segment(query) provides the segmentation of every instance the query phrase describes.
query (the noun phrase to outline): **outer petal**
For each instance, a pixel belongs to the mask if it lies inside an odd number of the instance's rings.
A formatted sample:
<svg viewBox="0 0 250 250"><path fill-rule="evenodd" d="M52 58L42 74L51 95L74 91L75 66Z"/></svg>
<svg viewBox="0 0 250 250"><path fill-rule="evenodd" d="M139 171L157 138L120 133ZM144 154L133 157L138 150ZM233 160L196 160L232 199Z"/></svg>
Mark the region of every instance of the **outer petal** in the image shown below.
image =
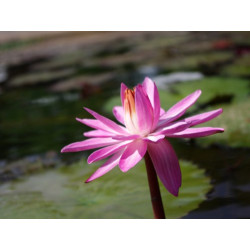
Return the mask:
<svg viewBox="0 0 250 250"><path fill-rule="evenodd" d="M128 144L132 142L131 139L130 141L126 141L118 143L114 145L108 146L104 148L98 150L94 152L89 156L87 160L88 164L90 164L97 161L105 158L115 153L126 146Z"/></svg>
<svg viewBox="0 0 250 250"><path fill-rule="evenodd" d="M128 134L125 128L117 124L111 120L103 116L102 116L95 112L87 108L84 109L87 111L106 126L110 128L110 129L114 131L114 133L124 134Z"/></svg>
<svg viewBox="0 0 250 250"><path fill-rule="evenodd" d="M145 136L144 140L154 142L156 142L160 140L165 138L165 135L150 135L146 137Z"/></svg>
<svg viewBox="0 0 250 250"><path fill-rule="evenodd" d="M82 141L73 143L66 146L61 150L62 153L67 152L75 152L87 150L101 147L118 143L120 141L115 140L111 138L92 138Z"/></svg>
<svg viewBox="0 0 250 250"><path fill-rule="evenodd" d="M112 139L124 141L127 140L132 140L140 138L140 135L134 135L124 136L114 135L116 136L112 136Z"/></svg>
<svg viewBox="0 0 250 250"><path fill-rule="evenodd" d="M165 126L169 123L176 120L180 117L185 114L186 110L183 111L175 116L171 116L167 118L166 117L166 112L162 115L160 116L159 121L157 125L157 128L164 126Z"/></svg>
<svg viewBox="0 0 250 250"><path fill-rule="evenodd" d="M161 117L164 113L165 115L165 110L162 108L160 108L160 115Z"/></svg>
<svg viewBox="0 0 250 250"><path fill-rule="evenodd" d="M188 128L181 132L175 133L167 136L169 137L173 137L190 138L203 137L215 134L216 133L221 133L225 131L223 130L225 129L221 128L205 127L202 127L198 128Z"/></svg>
<svg viewBox="0 0 250 250"><path fill-rule="evenodd" d="M142 159L146 152L147 148L147 143L143 140L135 140L129 145L128 145L123 154L120 160L119 165L120 169L124 172L126 172L133 167Z"/></svg>
<svg viewBox="0 0 250 250"><path fill-rule="evenodd" d="M124 107L124 102L125 90L129 88L123 83L121 83L120 93L122 106Z"/></svg>
<svg viewBox="0 0 250 250"><path fill-rule="evenodd" d="M190 122L190 126L194 126L208 121L212 119L213 119L219 115L224 111L220 108L220 109L215 110L200 114L189 117L184 119L183 121L188 122Z"/></svg>
<svg viewBox="0 0 250 250"><path fill-rule="evenodd" d="M153 128L155 127L158 122L160 114L160 100L158 90L155 84L150 78L146 77L144 80L144 82L142 84L145 91L149 98L151 105L153 109L154 117Z"/></svg>
<svg viewBox="0 0 250 250"><path fill-rule="evenodd" d="M114 133L109 132L101 130L90 130L92 131L84 132L83 136L84 135L86 137L97 137L99 138L110 137L114 136Z"/></svg>
<svg viewBox="0 0 250 250"><path fill-rule="evenodd" d="M190 123L184 121L180 121L178 122L174 122L176 123L168 124L170 125L156 130L150 135L168 135L174 133L176 133L186 129L189 127L190 127Z"/></svg>
<svg viewBox="0 0 250 250"><path fill-rule="evenodd" d="M149 133L152 127L153 123L153 119L154 119L152 107L148 98L144 93L144 92L141 85L137 85L135 93L135 104L137 119L138 124L136 125L138 126L137 129L142 133Z"/></svg>
<svg viewBox="0 0 250 250"><path fill-rule="evenodd" d="M157 174L164 185L169 192L175 196L178 196L179 187L181 186L181 173L179 164L178 159L172 147L168 141L166 140L161 140L156 143L148 143L148 151L154 166Z"/></svg>
<svg viewBox="0 0 250 250"><path fill-rule="evenodd" d="M109 159L99 168L85 181L87 183L102 176L111 170L117 165L118 165L120 159L123 152L123 149L115 154Z"/></svg>
<svg viewBox="0 0 250 250"><path fill-rule="evenodd" d="M115 106L113 109L113 113L115 117L120 123L124 124L124 110L122 106Z"/></svg>
<svg viewBox="0 0 250 250"><path fill-rule="evenodd" d="M105 125L101 122L99 120L91 119L84 119L76 118L76 120L83 124L96 129L101 130L112 132L114 135L114 131L112 129Z"/></svg>
<svg viewBox="0 0 250 250"><path fill-rule="evenodd" d="M183 99L173 106L162 116L161 115L161 120L166 119L166 121L170 122L177 119L182 115L184 114L187 109L195 103L201 94L201 90L196 90L196 91Z"/></svg>

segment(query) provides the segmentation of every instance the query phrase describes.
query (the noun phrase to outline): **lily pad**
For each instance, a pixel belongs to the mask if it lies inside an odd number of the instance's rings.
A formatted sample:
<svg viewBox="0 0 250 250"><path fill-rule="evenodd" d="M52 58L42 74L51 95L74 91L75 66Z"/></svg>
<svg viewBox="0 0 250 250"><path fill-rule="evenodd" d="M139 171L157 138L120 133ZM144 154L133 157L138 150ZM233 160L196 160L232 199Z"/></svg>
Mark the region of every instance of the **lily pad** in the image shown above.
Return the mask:
<svg viewBox="0 0 250 250"><path fill-rule="evenodd" d="M174 91L178 93L183 96L185 96L193 92L198 89L202 89L202 94L199 98L197 102L198 103L202 104L210 101L217 96L228 95L234 95L232 100L234 103L239 102L248 98L248 94L250 90L249 85L249 81L247 80L236 78L209 77L208 77L201 80L188 82L177 84L173 86Z"/></svg>
<svg viewBox="0 0 250 250"><path fill-rule="evenodd" d="M199 70L204 68L205 67L210 67L213 65L223 64L225 62L232 60L233 56L234 56L232 52L228 51L225 51L221 52L209 52L200 54L186 55L179 56L171 58L168 60L166 62L163 66L164 66L167 72L173 71L177 71L182 70L180 71L187 70Z"/></svg>
<svg viewBox="0 0 250 250"><path fill-rule="evenodd" d="M223 108L223 112L220 116L215 119L210 121L211 122L206 123L206 126L222 127L225 129L224 133L219 134L202 139L200 142L205 145L213 143L229 145L235 147L250 147L250 116L249 112L250 108L250 99L244 101L230 106L226 105L220 106Z"/></svg>
<svg viewBox="0 0 250 250"><path fill-rule="evenodd" d="M145 168L143 161L128 172L124 174L117 168L99 179L87 184L83 183L100 164L92 164L95 166L87 166L85 158L84 161L73 165L69 167L58 168L27 177L21 180L7 183L0 186L0 218L153 218L153 214L150 199ZM179 197L174 197L166 191L164 187L160 185L162 196L167 218L179 218L185 215L190 211L198 207L201 202L205 200L206 194L211 188L210 182L209 178L204 175L204 170L199 169L196 165L186 161L180 161L183 177L183 181Z"/></svg>
<svg viewBox="0 0 250 250"><path fill-rule="evenodd" d="M222 74L229 76L235 76L246 77L250 76L250 58L249 54L247 54L243 56L237 59L236 59L234 63L227 66L222 70Z"/></svg>
<svg viewBox="0 0 250 250"><path fill-rule="evenodd" d="M173 87L176 92L180 94L181 93L185 95L192 92L197 89L201 89L203 93L197 101L195 113L200 113L214 109L223 108L223 114L210 122L200 125L205 126L221 127L225 128L225 132L223 133L198 139L197 142L206 145L213 143L236 147L250 146L250 140L249 136L250 132L249 118L249 109L250 105L249 94L250 90L249 85L249 81L247 80L235 78L216 78L206 78L200 81L179 84L174 86ZM192 107L189 111L193 111Z"/></svg>

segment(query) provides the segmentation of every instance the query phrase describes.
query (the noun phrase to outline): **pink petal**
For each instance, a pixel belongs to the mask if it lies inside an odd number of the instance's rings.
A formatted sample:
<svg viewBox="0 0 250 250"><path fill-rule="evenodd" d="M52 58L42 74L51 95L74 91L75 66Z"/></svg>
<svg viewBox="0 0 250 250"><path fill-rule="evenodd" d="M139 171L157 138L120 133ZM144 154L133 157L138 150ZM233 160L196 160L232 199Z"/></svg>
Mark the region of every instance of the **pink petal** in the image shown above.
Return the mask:
<svg viewBox="0 0 250 250"><path fill-rule="evenodd" d="M125 134L123 133L128 134L128 133L125 128L117 124L111 120L103 116L102 116L95 112L87 108L83 108L87 111L92 115L98 120L104 124L104 125L108 127L116 133Z"/></svg>
<svg viewBox="0 0 250 250"><path fill-rule="evenodd" d="M87 150L91 149L105 146L114 144L120 142L111 138L93 138L82 141L73 143L66 146L61 150L62 153L67 152L75 152Z"/></svg>
<svg viewBox="0 0 250 250"><path fill-rule="evenodd" d="M124 124L124 110L122 106L115 106L113 109L113 113L115 117L120 123Z"/></svg>
<svg viewBox="0 0 250 250"><path fill-rule="evenodd" d="M224 111L220 108L220 109L215 110L200 114L189 117L184 119L183 121L188 122L190 122L190 126L194 126L208 121L212 119L213 119L219 115Z"/></svg>
<svg viewBox="0 0 250 250"><path fill-rule="evenodd" d="M221 133L225 131L223 130L225 129L221 128L205 127L202 127L198 128L188 128L181 132L175 133L167 136L169 137L173 137L190 138L203 137L215 134L216 133Z"/></svg>
<svg viewBox="0 0 250 250"><path fill-rule="evenodd" d="M155 84L150 78L146 77L144 80L144 82L142 84L145 91L149 98L151 105L153 109L154 117L153 128L155 127L158 122L160 114L160 100L158 90Z"/></svg>
<svg viewBox="0 0 250 250"><path fill-rule="evenodd" d="M185 114L186 110L185 110L180 113L178 115L166 118L166 112L162 115L160 116L159 121L157 125L157 128L162 126L162 125L164 126L169 123L176 120L180 117Z"/></svg>
<svg viewBox="0 0 250 250"><path fill-rule="evenodd" d="M165 115L165 110L162 108L160 108L160 115L161 117L164 113Z"/></svg>
<svg viewBox="0 0 250 250"><path fill-rule="evenodd" d="M154 142L156 142L160 140L165 138L165 135L150 135L146 137L145 136L144 140Z"/></svg>
<svg viewBox="0 0 250 250"><path fill-rule="evenodd" d="M190 123L188 123L184 121L178 121L180 122L176 122L168 125L168 126L155 130L151 135L167 135L179 132L188 128L189 126L190 128Z"/></svg>
<svg viewBox="0 0 250 250"><path fill-rule="evenodd" d="M129 88L123 83L121 83L120 93L122 106L124 107L124 102L125 90Z"/></svg>
<svg viewBox="0 0 250 250"><path fill-rule="evenodd" d="M147 143L143 140L136 140L131 143L131 144L127 146L120 160L119 165L120 169L124 172L126 172L133 167L142 159L146 152L147 148Z"/></svg>
<svg viewBox="0 0 250 250"><path fill-rule="evenodd" d="M101 122L99 120L91 119L83 119L77 118L75 119L83 124L96 129L98 130L102 130L110 132L114 134L114 133L113 129L112 129L105 125Z"/></svg>
<svg viewBox="0 0 250 250"><path fill-rule="evenodd" d="M114 136L114 133L109 132L101 130L90 130L92 131L84 132L83 136L84 135L86 137L97 137L101 138L106 137L110 137Z"/></svg>
<svg viewBox="0 0 250 250"><path fill-rule="evenodd" d="M128 140L132 140L137 139L141 136L139 135L135 135L125 136L115 135L117 136L112 136L112 139L119 140L123 140L121 141Z"/></svg>
<svg viewBox="0 0 250 250"><path fill-rule="evenodd" d="M137 85L135 93L135 107L137 116L138 128L141 133L149 133L152 127L153 123L154 116L153 115L153 110L149 100L147 96L145 95L141 85Z"/></svg>
<svg viewBox="0 0 250 250"><path fill-rule="evenodd" d="M128 144L132 142L131 139L130 141L126 141L118 143L114 145L108 146L104 148L98 150L94 152L89 156L87 160L88 164L90 164L97 161L105 158L115 153L126 146Z"/></svg>
<svg viewBox="0 0 250 250"><path fill-rule="evenodd" d="M175 196L178 196L179 189L181 185L181 173L179 164L178 159L172 147L168 141L166 140L161 140L156 143L148 143L148 151L152 161L157 174L165 187L169 192Z"/></svg>
<svg viewBox="0 0 250 250"><path fill-rule="evenodd" d="M123 152L123 149L115 154L109 159L88 178L85 182L87 183L102 176L111 170L117 165L118 165L120 159Z"/></svg>
<svg viewBox="0 0 250 250"><path fill-rule="evenodd" d="M169 109L161 118L162 119L160 120L165 119L169 122L177 119L184 114L187 109L195 103L201 94L201 90L196 90L196 91L183 99Z"/></svg>

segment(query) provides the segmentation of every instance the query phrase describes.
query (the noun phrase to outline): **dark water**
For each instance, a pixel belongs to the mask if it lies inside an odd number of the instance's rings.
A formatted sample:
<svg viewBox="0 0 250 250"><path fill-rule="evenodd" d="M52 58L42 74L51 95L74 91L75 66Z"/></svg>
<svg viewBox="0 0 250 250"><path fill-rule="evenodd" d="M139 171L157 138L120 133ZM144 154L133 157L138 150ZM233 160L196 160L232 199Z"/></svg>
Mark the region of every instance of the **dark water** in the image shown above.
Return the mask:
<svg viewBox="0 0 250 250"><path fill-rule="evenodd" d="M227 147L214 146L208 149L201 148L194 146L190 149L190 147L185 147L181 146L180 153L183 158L193 161L206 170L206 174L211 177L213 188L207 195L207 199L200 204L199 208L191 212L183 218L249 218L250 208L249 193L250 189L249 178L249 166L250 158L249 149L231 149Z"/></svg>
<svg viewBox="0 0 250 250"><path fill-rule="evenodd" d="M249 64L247 45L242 45L245 50L236 50L235 45L219 51L206 45L211 44L224 37L234 39L228 34L197 34L167 35L156 33L142 35L131 38L122 38L113 41L113 47L99 42L88 47L78 47L72 51L64 51L52 56L50 54L21 60L15 64L6 62L2 70L0 108L0 168L1 218L18 217L44 218L49 217L61 217L88 218L150 218L150 205L148 212L140 213L135 208L130 211L129 206L143 207L144 201L139 199L146 190L138 190L129 197L124 193L124 207L116 207L121 200L115 199L111 206L107 207L114 186L119 185L119 179L107 179L111 186L98 196L98 187L105 184L105 179L94 186L89 189L89 197L85 197L81 202L77 202L82 193L78 191L77 198L64 187L73 184L79 169L70 171L72 164L80 162L85 167L86 156L89 152L61 155L59 150L69 143L83 139L82 133L89 129L75 121L75 117L90 117L81 107L88 107L111 118L111 113L107 109L107 104L115 96L119 96L119 86L122 81L131 86L143 80L145 75L152 77L180 70L203 72L205 80L214 75L223 83L218 87L210 89L211 97L197 105L191 112L201 112L221 105L229 111L238 105L249 105L249 80L250 72L243 69ZM233 133L221 140L206 141L206 139L188 140L170 140L180 159L196 166L191 174L186 170L184 177L188 187L193 187L192 196L187 196L191 205L193 201L190 197L203 197L192 206L186 206L184 212L170 214L170 217L196 218L250 218L250 154L248 138L250 117L243 115L243 119L247 126L238 129L246 132L237 137L238 146L234 146L235 138ZM37 195L60 201L66 199L73 200L62 204L73 207L63 212L54 212L53 207L49 213L28 215L26 211L31 207L35 211L36 207L30 205L37 196L26 192L33 188ZM160 91L169 105L179 99L178 88L171 87ZM232 76L240 82L233 89L232 93L227 93L227 82L230 76L222 72L233 72ZM13 47L0 46L3 54L23 46L18 44ZM45 183L53 183L54 178L54 196L47 191ZM80 203L97 213L89 214L88 209L82 215ZM186 51L177 50L178 45L186 43ZM204 178L204 186L199 183L195 184L195 178ZM124 180L124 185L129 186L135 180L130 176L131 180ZM26 203L20 203L21 210L17 205L22 194ZM164 65L164 56L174 63ZM211 86L210 82L204 81L205 91ZM141 63L142 58L150 58L150 63ZM197 36L197 48L190 46ZM168 198L174 209L177 201ZM79 174L85 176L89 170L80 170ZM136 178L144 174L144 170L135 173ZM13 208L13 212L8 215L3 212ZM106 217L97 212L99 205L99 211L105 211ZM235 120L238 114L233 113L230 119ZM39 200L36 205L48 206ZM18 208L21 212L18 216L14 215ZM36 183L40 183L40 189L35 189ZM185 201L185 196L176 199ZM217 96L217 92L226 94ZM138 199L138 204L131 201ZM84 56L91 61L83 60ZM245 108L246 115L250 112ZM72 190L77 189L73 185ZM85 192L83 187L79 189ZM64 171L62 176L60 171Z"/></svg>

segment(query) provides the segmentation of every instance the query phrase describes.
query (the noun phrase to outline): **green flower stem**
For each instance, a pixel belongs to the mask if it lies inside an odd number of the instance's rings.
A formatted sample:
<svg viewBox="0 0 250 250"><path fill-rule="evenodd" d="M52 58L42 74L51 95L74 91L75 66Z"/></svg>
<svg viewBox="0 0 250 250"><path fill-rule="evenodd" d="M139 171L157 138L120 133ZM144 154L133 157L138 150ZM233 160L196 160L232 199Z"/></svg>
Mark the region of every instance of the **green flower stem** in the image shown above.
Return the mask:
<svg viewBox="0 0 250 250"><path fill-rule="evenodd" d="M153 165L152 161L148 153L149 152L147 152L144 157L147 171L147 174L150 192L152 205L155 219L165 219L165 214L161 196L159 185L156 172Z"/></svg>

